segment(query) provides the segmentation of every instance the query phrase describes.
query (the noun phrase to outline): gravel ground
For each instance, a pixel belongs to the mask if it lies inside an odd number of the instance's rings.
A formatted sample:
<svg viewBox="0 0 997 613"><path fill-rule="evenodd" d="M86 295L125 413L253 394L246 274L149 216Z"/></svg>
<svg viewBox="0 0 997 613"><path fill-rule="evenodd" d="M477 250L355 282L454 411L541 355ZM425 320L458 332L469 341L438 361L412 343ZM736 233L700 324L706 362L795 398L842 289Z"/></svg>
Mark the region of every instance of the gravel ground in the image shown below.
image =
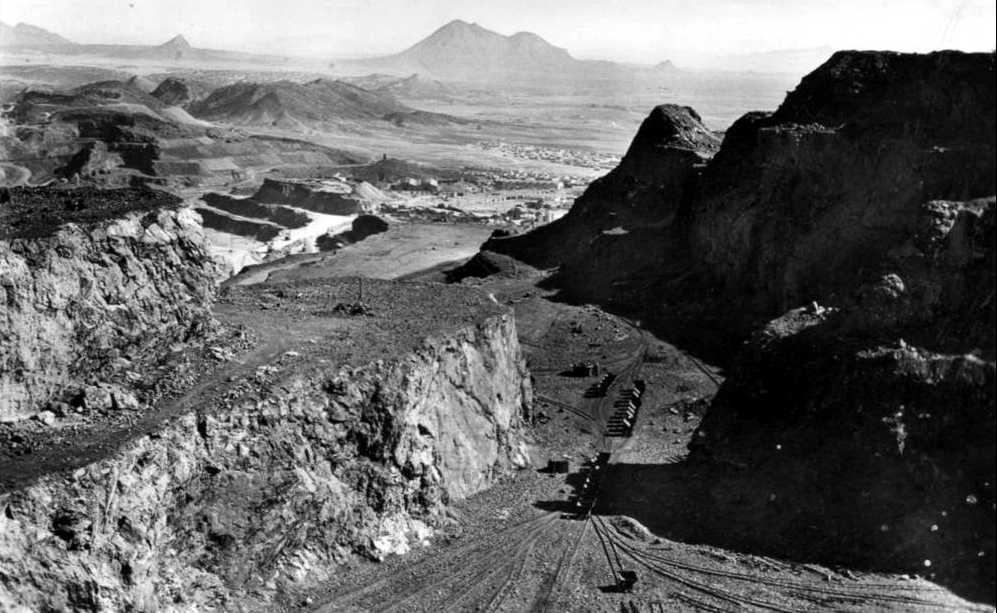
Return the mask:
<svg viewBox="0 0 997 613"><path fill-rule="evenodd" d="M176 197L165 192L141 188L125 188L110 190L103 190L92 188L15 187L4 191L0 196L0 240L50 236L62 225L67 223L90 224L121 216L132 211L153 211L178 207L181 201Z"/></svg>
<svg viewBox="0 0 997 613"><path fill-rule="evenodd" d="M289 352L299 357L300 368L326 369L329 364L356 365L414 350L426 337L477 323L507 311L484 293L465 287L348 278L233 289L224 292L213 309L220 325L207 338L176 345L165 361L135 361L128 370L138 378L118 381L122 388L132 391L142 403L140 407L92 412L73 410L49 425L33 420L0 425L0 492L17 487L48 473L73 470L111 454L126 441L156 430L164 421L193 410L224 405L218 400L239 387L239 380L252 378L258 367L285 359ZM360 301L361 285L363 290L362 313L351 313Z"/></svg>

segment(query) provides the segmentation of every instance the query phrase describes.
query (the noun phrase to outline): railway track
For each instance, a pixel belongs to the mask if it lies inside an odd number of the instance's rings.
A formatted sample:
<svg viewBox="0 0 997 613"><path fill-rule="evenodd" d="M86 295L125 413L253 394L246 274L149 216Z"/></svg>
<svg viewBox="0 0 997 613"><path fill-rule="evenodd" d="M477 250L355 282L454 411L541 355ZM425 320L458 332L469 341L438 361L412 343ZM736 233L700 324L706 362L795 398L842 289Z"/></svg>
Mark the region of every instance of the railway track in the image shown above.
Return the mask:
<svg viewBox="0 0 997 613"><path fill-rule="evenodd" d="M568 403L566 403L549 396L541 394L537 394L536 397L554 406L561 408L570 412L589 421L593 421L596 419L591 414Z"/></svg>
<svg viewBox="0 0 997 613"><path fill-rule="evenodd" d="M574 585L578 554L592 527L614 583L626 568L636 565L665 580L670 597L684 609L721 612L736 610L758 610L784 613L823 608L858 610L869 605L905 610L965 611L964 605L945 602L947 590L915 583L909 587L885 582L823 585L824 575L810 582L796 570L799 566L768 558L759 558L768 568L763 572L748 572L732 564L724 566L676 555L668 550L641 545L593 512L598 503L598 484L596 480L576 523L558 526L556 512L528 519L463 545L447 550L428 560L429 568L425 573L406 568L358 590L336 596L320 610L327 613L353 606L360 610L388 613L414 610L441 612L526 610L565 611L565 585ZM620 317L638 338L638 348L625 356L601 363L623 365L603 396L587 401L580 407L540 393L537 398L585 420L601 424L601 453L611 453L617 444L607 433L606 421L620 390L633 385L643 369L651 343L647 334L634 323ZM718 387L722 381L694 357L682 354ZM683 461L682 455L668 456L666 463ZM651 602L651 612L664 604ZM521 342L525 345L540 347L538 343ZM631 611L640 610L630 600ZM938 598L924 597L937 592Z"/></svg>
<svg viewBox="0 0 997 613"><path fill-rule="evenodd" d="M774 603L768 602L749 596L734 593L718 587L713 583L706 583L678 573L664 565L650 560L639 550L614 535L601 518L596 517L596 521L606 537L628 557L655 573L676 583L715 599L741 607L750 606L780 613L796 613L797 609L793 609Z"/></svg>
<svg viewBox="0 0 997 613"><path fill-rule="evenodd" d="M640 338L640 347L631 358L629 363L617 376L597 405L594 418L603 420L602 429L602 442L601 446L603 451L612 451L611 437L608 432L606 421L612 413L612 405L614 396L623 385L633 385L633 380L643 367L649 343L647 341L644 331L625 319L621 321L625 321Z"/></svg>
<svg viewBox="0 0 997 613"><path fill-rule="evenodd" d="M852 587L840 586L835 588L818 586L811 584L784 580L772 579L752 574L720 570L677 561L657 554L644 554L650 559L670 568L687 571L787 590L808 595L832 598L855 598L865 601L873 600L886 603L908 604L925 607L952 608L947 604L912 596L898 596L881 593L882 587L866 584L860 584ZM891 591L905 588L893 584Z"/></svg>
<svg viewBox="0 0 997 613"><path fill-rule="evenodd" d="M964 604L957 605L912 595L897 595L898 590L916 590L920 593L931 592L946 594L944 590L937 588L906 587L893 584L864 584L830 587L781 579L775 579L760 575L706 567L643 550L632 544L615 530L607 526L604 519L596 517L597 528L609 542L615 545L630 558L653 572L718 600L776 611L794 610L778 604L739 594L719 587L716 578L778 590L783 597L827 603L853 602L858 606L875 603L900 607L952 611L964 611ZM690 574L715 578L707 583L693 578Z"/></svg>
<svg viewBox="0 0 997 613"><path fill-rule="evenodd" d="M417 610L448 611L499 611L508 599L513 587L523 575L529 559L542 535L549 533L558 514L549 514L523 521L486 537L444 552L432 560L432 567L425 572L414 572L409 569L402 569L358 589L335 595L317 610L326 613L351 607L378 613ZM558 556L555 568L547 580L542 581L533 600L536 609L554 611L558 592L574 567L577 554L592 522L593 502L585 512L585 518ZM626 362L625 366L603 397L593 404L594 413L542 394L538 398L588 421L597 421L606 413L607 403L611 405L614 393L624 384L629 384L642 367L648 344L643 332L629 322L625 322L640 339L637 351L613 363ZM554 551L566 537L558 535L553 542L545 544L549 551ZM605 435L605 424L602 424L603 448L608 447Z"/></svg>

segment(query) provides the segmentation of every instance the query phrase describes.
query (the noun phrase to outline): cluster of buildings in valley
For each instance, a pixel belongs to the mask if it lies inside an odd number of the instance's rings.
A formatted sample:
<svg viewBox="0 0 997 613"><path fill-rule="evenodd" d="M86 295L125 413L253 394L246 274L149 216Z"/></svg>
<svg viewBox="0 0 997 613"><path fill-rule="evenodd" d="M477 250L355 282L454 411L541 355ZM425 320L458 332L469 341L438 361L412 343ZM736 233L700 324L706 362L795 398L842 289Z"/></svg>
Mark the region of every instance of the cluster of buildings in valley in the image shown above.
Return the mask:
<svg viewBox="0 0 997 613"><path fill-rule="evenodd" d="M462 196L481 193L514 190L522 191L527 190L543 193L587 186L590 179L570 176L558 176L551 173L516 170L509 171L467 170L454 177L405 177L389 181L379 182L378 188L398 192L404 192L438 194L446 196Z"/></svg>
<svg viewBox="0 0 997 613"><path fill-rule="evenodd" d="M398 220L419 223L473 223L505 228L525 229L551 222L564 215L587 186L590 179L583 177L561 176L536 171L466 168L459 170L434 169L412 166L394 169L400 172L341 169L322 178L280 180L288 190L303 188L320 198L320 194L335 195L360 202L364 211ZM246 189L232 192L250 195Z"/></svg>
<svg viewBox="0 0 997 613"><path fill-rule="evenodd" d="M571 166L601 170L610 170L618 164L619 160L618 156L606 153L558 148L553 148L527 144L509 143L502 141L484 141L476 144L481 149L514 158L530 160L538 160Z"/></svg>
<svg viewBox="0 0 997 613"><path fill-rule="evenodd" d="M540 200L518 202L509 207L491 209L475 208L462 208L452 203L420 199L407 202L391 202L380 206L380 213L396 220L418 223L473 223L505 228L513 227L527 229L554 221L567 213L569 207L555 206Z"/></svg>

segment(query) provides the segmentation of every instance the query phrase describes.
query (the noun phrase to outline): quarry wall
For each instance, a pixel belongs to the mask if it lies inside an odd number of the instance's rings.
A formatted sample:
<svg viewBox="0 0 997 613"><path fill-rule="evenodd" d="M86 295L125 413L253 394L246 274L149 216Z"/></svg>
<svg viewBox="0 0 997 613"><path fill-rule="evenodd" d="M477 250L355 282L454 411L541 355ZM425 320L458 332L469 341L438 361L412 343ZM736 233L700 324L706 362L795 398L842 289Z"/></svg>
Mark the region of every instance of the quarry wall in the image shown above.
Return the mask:
<svg viewBox="0 0 997 613"><path fill-rule="evenodd" d="M98 370L107 375L130 356L183 339L210 320L209 306L220 279L218 266L208 257L199 217L188 209L163 209L151 211L133 211L86 223L67 223L41 235L0 237L0 421L14 421L31 416L49 398Z"/></svg>
<svg viewBox="0 0 997 613"><path fill-rule="evenodd" d="M211 607L267 610L275 597L328 578L353 554L376 558L406 551L431 537L447 503L480 491L508 472L529 463L522 437L521 420L531 401L531 388L510 312L456 330L427 337L415 351L362 365L314 371L274 365L258 376L236 381L214 406L203 406L132 442L108 458L66 475L50 475L27 487L0 495L0 606L16 602L33 610L204 610Z"/></svg>

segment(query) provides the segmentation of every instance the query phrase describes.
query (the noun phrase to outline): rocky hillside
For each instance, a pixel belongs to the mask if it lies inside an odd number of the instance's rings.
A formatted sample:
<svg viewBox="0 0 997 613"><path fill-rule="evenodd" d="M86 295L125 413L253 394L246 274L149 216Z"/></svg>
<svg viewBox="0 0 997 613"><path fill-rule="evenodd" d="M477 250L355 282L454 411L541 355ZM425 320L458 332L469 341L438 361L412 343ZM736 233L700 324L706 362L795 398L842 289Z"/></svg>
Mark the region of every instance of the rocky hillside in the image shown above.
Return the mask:
<svg viewBox="0 0 997 613"><path fill-rule="evenodd" d="M211 89L208 84L194 80L170 76L164 79L151 91L151 95L160 100L164 105L185 107L209 94Z"/></svg>
<svg viewBox="0 0 997 613"><path fill-rule="evenodd" d="M851 300L830 308L815 304L791 310L756 332L742 351L702 423L691 448L693 461L715 469L713 504L734 516L752 519L752 526L743 526L753 546L769 548L841 562L929 575L976 599L993 600L995 540L993 515L997 430L994 351L995 199L967 202L932 202L916 220L919 228L888 260L892 272L858 288Z"/></svg>
<svg viewBox="0 0 997 613"><path fill-rule="evenodd" d="M964 200L994 194L995 187L995 75L993 55L947 52L921 56L890 53L839 53L800 83L773 115L752 114L739 120L727 133L723 148L707 169L696 202L691 244L696 257L718 275L731 293L749 298L756 312L774 314L817 298L846 294L858 282L870 279L893 251L915 233L923 207L932 200Z"/></svg>
<svg viewBox="0 0 997 613"><path fill-rule="evenodd" d="M148 183L187 186L204 182L217 184L252 177L257 172L277 166L309 172L317 166L352 164L361 161L351 154L301 140L248 134L239 129L220 127L192 117L181 105L203 98L209 90L208 86L195 80L164 79L151 93L145 79L105 80L62 91L41 91L33 87L20 88L12 103L2 114L12 127L0 134L0 154L13 163L7 166L8 180L43 184L48 180L65 178L108 187L118 187Z"/></svg>
<svg viewBox="0 0 997 613"><path fill-rule="evenodd" d="M875 277L879 265L915 231L920 212L931 200L965 200L994 194L994 56L945 52L922 56L872 52L841 52L804 80L775 113L749 113L728 129L720 148L692 110L668 105L657 108L641 127L620 167L593 184L564 218L529 234L490 241L483 249L513 255L544 267L562 266L560 284L580 298L651 302L648 318L663 305L681 310L691 292L703 294L699 303L718 303L719 312L707 313L742 333L787 309L816 299L843 298L858 285ZM714 299L721 290L724 297L737 297L738 307L735 311Z"/></svg>
<svg viewBox="0 0 997 613"><path fill-rule="evenodd" d="M997 340L994 299L995 88L995 55L949 52L915 55L880 52L841 52L804 79L775 113L749 113L728 130L719 149L690 109L657 108L643 125L619 168L593 184L563 220L525 235L490 239L485 249L560 270L553 282L574 299L599 302L641 318L667 338L734 365L698 432L691 457L710 486L709 504L738 519L729 531L743 546L776 553L929 575L977 598L994 599L994 377Z"/></svg>
<svg viewBox="0 0 997 613"><path fill-rule="evenodd" d="M595 301L642 317L663 320L661 307L672 293L683 298L690 296L689 282L699 282L701 268L689 252L688 228L691 209L705 165L719 147L720 139L705 127L693 108L674 105L658 106L643 123L618 168L592 183L563 218L526 234L492 238L482 247L483 251L509 255L542 269L558 269L556 282L566 295L580 301ZM702 308L695 307L693 314L701 326ZM470 262L466 272L470 275L477 262ZM675 329L689 330L683 323ZM647 305L646 312L635 312ZM706 284L694 283L697 289ZM465 273L457 271L455 279Z"/></svg>
<svg viewBox="0 0 997 613"><path fill-rule="evenodd" d="M237 83L219 88L189 106L190 113L199 118L238 125L273 126L294 130L322 125L341 128L355 126L359 123L430 124L458 122L456 118L412 109L402 104L389 95L372 92L346 82L318 79L307 83L284 81L261 83Z"/></svg>
<svg viewBox="0 0 997 613"><path fill-rule="evenodd" d="M47 400L72 391L93 373L109 375L120 361L191 334L209 319L209 305L218 281L214 263L207 256L200 222L192 212L178 208L179 199L161 192L132 189L112 190L17 188L3 192L0 208L0 386L0 421L20 420L44 408Z"/></svg>
<svg viewBox="0 0 997 613"><path fill-rule="evenodd" d="M90 157L97 149L114 154L111 159L99 160L105 172L89 177L111 183L110 173L119 175L118 184L128 185L128 178L137 174L155 175L157 162L164 157L161 145L163 138L172 140L204 138L207 124L195 120L180 108L169 106L140 88L136 82L102 81L80 86L67 91L40 91L29 88L18 94L5 117L18 127L0 138L0 148L9 158L24 164L34 182L44 181L54 169L55 176L64 177L80 174L76 165L70 163L73 156Z"/></svg>
<svg viewBox="0 0 997 613"><path fill-rule="evenodd" d="M102 460L74 470L49 474L26 486L0 493L0 504L7 510L0 518L0 603L19 602L32 609L107 610L274 610L276 601L299 606L294 593L328 578L355 555L377 558L407 551L433 537L433 527L445 520L445 505L481 490L506 472L528 464L520 426L531 401L531 390L511 313L478 291L441 285L364 281L362 302L354 279L232 290L219 301L217 315L224 325L252 323L252 347L222 376L203 380L173 404L184 409L150 434L136 438Z"/></svg>

